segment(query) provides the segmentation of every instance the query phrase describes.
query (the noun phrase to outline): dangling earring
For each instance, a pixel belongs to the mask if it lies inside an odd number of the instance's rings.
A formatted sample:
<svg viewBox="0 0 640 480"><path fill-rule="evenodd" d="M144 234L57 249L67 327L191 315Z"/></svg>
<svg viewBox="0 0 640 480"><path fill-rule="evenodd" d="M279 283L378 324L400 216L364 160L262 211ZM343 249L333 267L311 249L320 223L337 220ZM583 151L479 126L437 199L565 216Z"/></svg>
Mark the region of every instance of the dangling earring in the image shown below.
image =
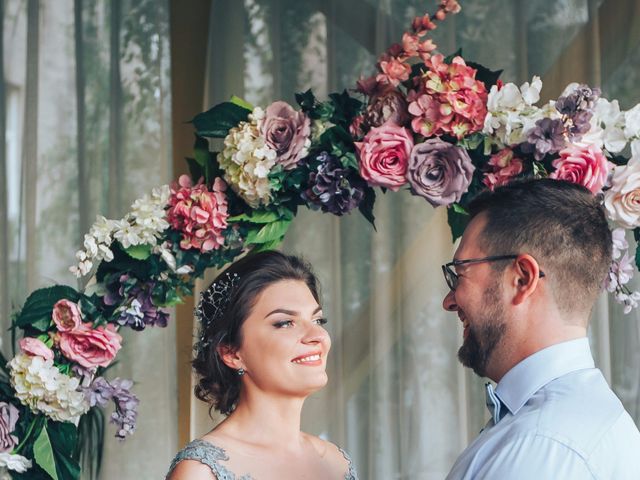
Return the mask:
<svg viewBox="0 0 640 480"><path fill-rule="evenodd" d="M237 370L237 375L239 376L243 376L245 374L245 370L242 368L241 368Z"/></svg>

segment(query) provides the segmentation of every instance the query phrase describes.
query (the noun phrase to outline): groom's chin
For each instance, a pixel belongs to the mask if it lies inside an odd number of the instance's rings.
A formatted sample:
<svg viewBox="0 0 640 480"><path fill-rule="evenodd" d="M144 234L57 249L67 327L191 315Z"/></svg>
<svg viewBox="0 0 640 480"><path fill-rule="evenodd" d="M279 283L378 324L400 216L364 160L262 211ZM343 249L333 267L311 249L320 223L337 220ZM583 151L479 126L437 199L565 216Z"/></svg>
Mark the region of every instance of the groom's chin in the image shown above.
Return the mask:
<svg viewBox="0 0 640 480"><path fill-rule="evenodd" d="M478 376L483 377L485 376L484 362L482 361L482 357L479 346L473 337L469 334L458 351L458 358L462 365L473 370Z"/></svg>

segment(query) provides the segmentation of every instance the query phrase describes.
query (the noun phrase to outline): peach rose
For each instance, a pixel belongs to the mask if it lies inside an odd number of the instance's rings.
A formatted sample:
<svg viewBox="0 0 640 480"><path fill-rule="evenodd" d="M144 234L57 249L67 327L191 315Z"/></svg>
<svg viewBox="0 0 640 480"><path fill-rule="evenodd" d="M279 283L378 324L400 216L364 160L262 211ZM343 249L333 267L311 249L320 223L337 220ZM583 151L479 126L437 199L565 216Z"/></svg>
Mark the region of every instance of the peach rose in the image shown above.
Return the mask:
<svg viewBox="0 0 640 480"><path fill-rule="evenodd" d="M38 356L42 357L46 360L53 360L54 356L53 351L48 347L40 340L36 338L30 337L26 337L20 340L19 345L22 351L28 355L33 356Z"/></svg>
<svg viewBox="0 0 640 480"><path fill-rule="evenodd" d="M381 126L370 130L361 143L356 141L355 145L359 155L360 163L360 174L370 185L384 187L396 191L408 182L406 176L409 156L413 147L413 139L411 133L405 128L396 125L388 121Z"/></svg>
<svg viewBox="0 0 640 480"><path fill-rule="evenodd" d="M64 332L60 333L59 347L64 356L70 360L74 361L86 368L91 368L99 366L106 367L110 364L121 347L122 338L116 331L112 324L106 327L102 326L94 328L88 323L84 323L78 328L69 332Z"/></svg>
<svg viewBox="0 0 640 480"><path fill-rule="evenodd" d="M62 299L55 304L53 310L52 318L57 327L60 332L68 332L78 328L81 324L81 314L78 305L66 299Z"/></svg>

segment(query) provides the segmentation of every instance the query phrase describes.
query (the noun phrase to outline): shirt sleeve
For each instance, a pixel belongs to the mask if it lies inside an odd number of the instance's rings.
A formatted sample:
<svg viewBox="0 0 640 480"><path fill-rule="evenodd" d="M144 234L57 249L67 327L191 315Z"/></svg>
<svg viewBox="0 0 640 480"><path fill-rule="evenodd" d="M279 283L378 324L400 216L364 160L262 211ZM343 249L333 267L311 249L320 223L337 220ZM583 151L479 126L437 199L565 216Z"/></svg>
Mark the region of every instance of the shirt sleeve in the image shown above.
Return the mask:
<svg viewBox="0 0 640 480"><path fill-rule="evenodd" d="M575 480L597 480L584 458L580 453L557 439L538 434L530 434L513 438L504 443L481 465L476 465L476 473L473 477L474 480L493 480L497 479L510 480L529 480L552 479Z"/></svg>

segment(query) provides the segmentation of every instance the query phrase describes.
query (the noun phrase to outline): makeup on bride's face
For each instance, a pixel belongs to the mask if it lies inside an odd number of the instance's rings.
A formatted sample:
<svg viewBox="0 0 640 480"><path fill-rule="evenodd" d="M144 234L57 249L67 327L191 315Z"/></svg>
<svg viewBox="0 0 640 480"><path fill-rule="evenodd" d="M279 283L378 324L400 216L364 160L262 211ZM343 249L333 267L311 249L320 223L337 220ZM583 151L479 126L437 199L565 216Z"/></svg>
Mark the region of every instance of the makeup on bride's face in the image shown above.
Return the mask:
<svg viewBox="0 0 640 480"><path fill-rule="evenodd" d="M329 335L324 326L327 322L321 308L304 282L293 280L285 280L273 284L266 288L258 297L250 315L242 325L242 344L238 352L244 363L249 380L262 390L284 392L298 396L305 396L324 386L327 382L326 362L331 343Z"/></svg>

